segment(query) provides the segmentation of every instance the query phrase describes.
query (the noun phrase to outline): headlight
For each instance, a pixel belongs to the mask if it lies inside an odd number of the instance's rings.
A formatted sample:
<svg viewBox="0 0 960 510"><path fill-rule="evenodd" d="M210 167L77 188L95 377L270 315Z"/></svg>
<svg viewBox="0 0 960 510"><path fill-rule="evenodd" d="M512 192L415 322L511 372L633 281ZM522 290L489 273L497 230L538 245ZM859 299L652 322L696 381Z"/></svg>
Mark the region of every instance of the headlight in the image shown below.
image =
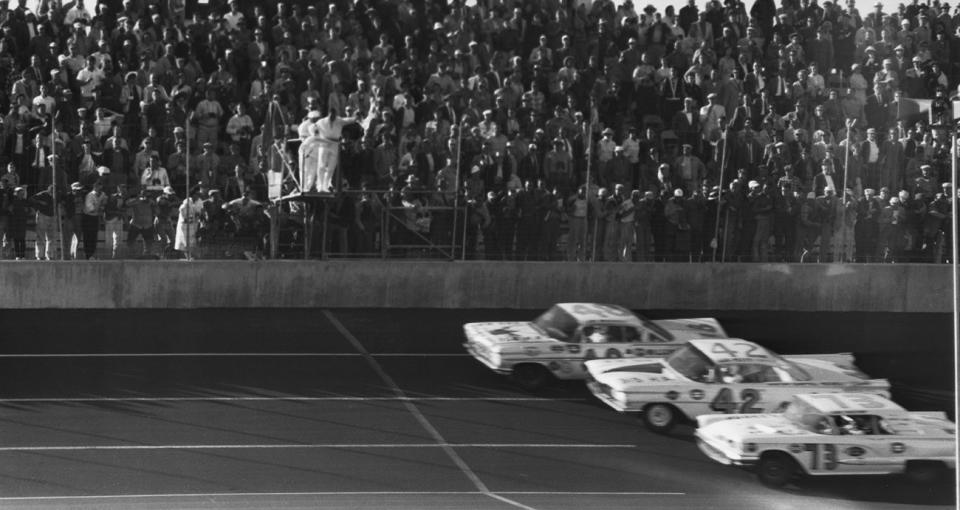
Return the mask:
<svg viewBox="0 0 960 510"><path fill-rule="evenodd" d="M757 444L755 443L746 443L744 446L745 451L749 453L755 453L757 450Z"/></svg>

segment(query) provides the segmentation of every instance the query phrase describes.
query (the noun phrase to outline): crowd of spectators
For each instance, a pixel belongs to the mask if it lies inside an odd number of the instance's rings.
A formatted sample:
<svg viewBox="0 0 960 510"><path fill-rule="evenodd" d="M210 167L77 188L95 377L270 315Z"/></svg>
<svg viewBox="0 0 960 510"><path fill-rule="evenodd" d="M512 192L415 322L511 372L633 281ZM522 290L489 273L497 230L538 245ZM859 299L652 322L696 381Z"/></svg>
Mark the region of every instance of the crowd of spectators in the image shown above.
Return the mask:
<svg viewBox="0 0 960 510"><path fill-rule="evenodd" d="M695 2L663 10L607 0L345 0L279 3L165 0L101 1L93 13L77 3L41 0L35 12L0 0L0 106L4 112L0 161L8 169L0 180L0 227L16 258L26 258L25 229L36 229L36 258L49 258L54 223L77 258L94 256L101 230L111 257L125 246L139 253L156 242L195 257L195 246L224 232L263 232L271 167L269 139L308 139L339 116L339 178L333 203L320 215L331 246L342 253L375 253L390 245L463 244L468 256L531 260L946 261L951 241L950 145L953 91L960 78L960 10L943 3L901 5L895 13L811 0L756 0L750 8L738 0ZM316 220L293 202L273 210L288 226ZM275 112L286 123L279 132L263 133ZM287 161L294 161L295 144L283 143Z"/></svg>

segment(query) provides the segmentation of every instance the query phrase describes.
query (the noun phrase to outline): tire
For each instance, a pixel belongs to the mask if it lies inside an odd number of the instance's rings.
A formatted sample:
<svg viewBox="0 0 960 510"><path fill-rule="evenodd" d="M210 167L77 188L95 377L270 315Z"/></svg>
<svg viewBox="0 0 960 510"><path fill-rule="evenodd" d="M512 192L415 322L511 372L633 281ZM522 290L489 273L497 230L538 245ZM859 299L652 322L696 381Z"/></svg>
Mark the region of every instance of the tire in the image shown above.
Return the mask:
<svg viewBox="0 0 960 510"><path fill-rule="evenodd" d="M763 484L769 487L780 488L787 484L797 473L797 469L795 461L785 454L774 454L763 456L757 466L756 472L758 477Z"/></svg>
<svg viewBox="0 0 960 510"><path fill-rule="evenodd" d="M526 390L531 391L542 388L552 381L553 376L545 367L535 364L523 364L514 368L512 375L513 378L519 386Z"/></svg>
<svg viewBox="0 0 960 510"><path fill-rule="evenodd" d="M642 417L643 424L651 431L660 434L665 434L669 433L678 421L679 411L673 406L669 404L660 403L648 404L643 410Z"/></svg>
<svg viewBox="0 0 960 510"><path fill-rule="evenodd" d="M915 484L928 485L935 484L943 479L945 474L945 466L939 462L929 462L918 461L914 462L908 462L904 473L907 479Z"/></svg>

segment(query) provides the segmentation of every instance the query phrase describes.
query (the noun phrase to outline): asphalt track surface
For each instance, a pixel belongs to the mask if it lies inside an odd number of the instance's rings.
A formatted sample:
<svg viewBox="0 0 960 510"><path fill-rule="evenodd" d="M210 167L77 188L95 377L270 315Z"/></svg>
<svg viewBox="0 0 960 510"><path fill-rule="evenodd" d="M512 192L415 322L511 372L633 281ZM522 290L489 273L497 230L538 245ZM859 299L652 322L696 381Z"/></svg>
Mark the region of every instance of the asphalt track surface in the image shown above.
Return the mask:
<svg viewBox="0 0 960 510"><path fill-rule="evenodd" d="M534 311L460 310L342 310L46 311L0 311L0 508L208 508L593 509L680 508L793 509L954 508L954 483L919 488L897 477L842 477L805 479L783 490L766 489L749 471L714 464L696 449L688 428L664 438L642 429L634 416L616 413L594 400L581 383L562 383L535 394L524 392L462 353L462 324L469 321L525 319ZM741 314L717 314L732 335L761 339L778 352L832 352L851 335L863 335L873 342L859 364L898 383L952 393L952 354L948 316L916 315L893 318L851 314ZM687 315L680 312L660 312L652 317Z"/></svg>

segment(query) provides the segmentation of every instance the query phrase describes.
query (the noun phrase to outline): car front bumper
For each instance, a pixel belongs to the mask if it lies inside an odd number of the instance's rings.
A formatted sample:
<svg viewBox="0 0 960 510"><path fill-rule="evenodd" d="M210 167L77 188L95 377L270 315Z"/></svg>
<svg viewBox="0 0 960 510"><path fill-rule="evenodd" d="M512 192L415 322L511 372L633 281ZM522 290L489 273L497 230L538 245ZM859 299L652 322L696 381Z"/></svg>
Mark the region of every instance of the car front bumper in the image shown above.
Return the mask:
<svg viewBox="0 0 960 510"><path fill-rule="evenodd" d="M512 373L512 366L504 366L492 359L487 349L484 348L474 342L465 342L463 345L466 351L472 356L490 369L499 374L508 375Z"/></svg>
<svg viewBox="0 0 960 510"><path fill-rule="evenodd" d="M708 457L719 463L726 465L749 466L756 464L757 459L753 457L743 457L740 453L716 444L708 440L697 434L697 447Z"/></svg>

